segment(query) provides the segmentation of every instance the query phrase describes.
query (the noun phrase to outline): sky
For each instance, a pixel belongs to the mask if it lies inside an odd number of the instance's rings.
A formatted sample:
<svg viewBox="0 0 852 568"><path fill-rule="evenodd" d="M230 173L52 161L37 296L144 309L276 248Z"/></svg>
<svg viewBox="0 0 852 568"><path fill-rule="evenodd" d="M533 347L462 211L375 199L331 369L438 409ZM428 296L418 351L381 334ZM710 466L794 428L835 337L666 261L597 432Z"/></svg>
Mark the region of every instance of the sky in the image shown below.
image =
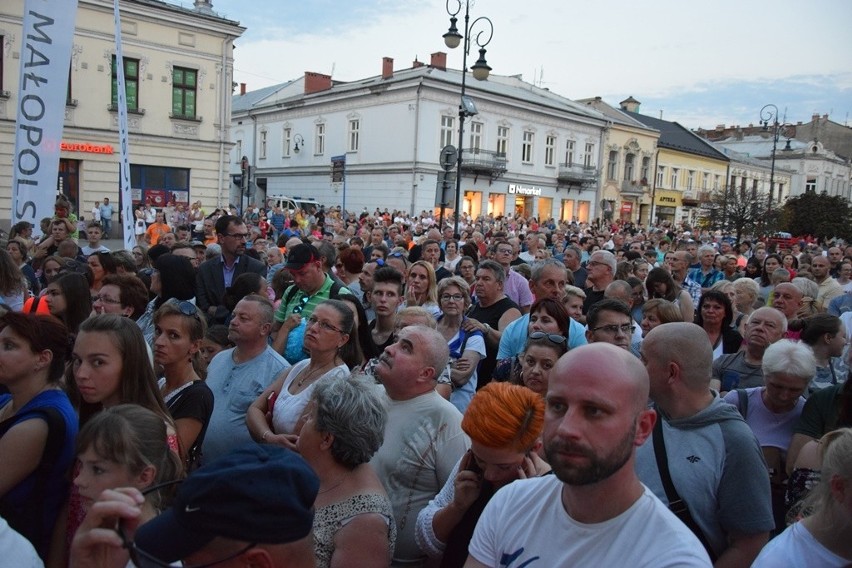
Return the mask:
<svg viewBox="0 0 852 568"><path fill-rule="evenodd" d="M595 2L571 0L473 0L470 9L470 21L483 15L493 22L493 37L487 47L487 61L497 75L522 75L524 79L572 99L600 96L613 106L630 95L642 102L640 113L678 122L690 128L759 123L761 107L772 102L786 122L809 121L813 114L828 114L833 121L852 126L852 0L716 0L712 2L599 0ZM236 42L234 81L247 83L249 91L298 78L306 71L331 74L334 80L350 81L380 74L382 57L393 57L396 70L410 67L415 58L428 63L432 52L447 51L449 68L462 68L462 48L447 50L442 38L450 23L444 0L213 0L214 11L248 28ZM484 21L477 23L473 33L489 29ZM474 48L468 59L471 65L478 55Z"/></svg>

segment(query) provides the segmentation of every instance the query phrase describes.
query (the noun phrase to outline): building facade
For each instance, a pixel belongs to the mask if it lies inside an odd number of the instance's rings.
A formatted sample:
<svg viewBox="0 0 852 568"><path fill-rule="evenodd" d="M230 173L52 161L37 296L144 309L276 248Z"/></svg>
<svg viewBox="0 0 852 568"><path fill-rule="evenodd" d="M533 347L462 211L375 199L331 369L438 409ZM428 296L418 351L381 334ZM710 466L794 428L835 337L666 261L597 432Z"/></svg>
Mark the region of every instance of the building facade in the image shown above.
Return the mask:
<svg viewBox="0 0 852 568"><path fill-rule="evenodd" d="M609 128L604 132L603 147L603 158L600 182L601 186L600 203L607 216L617 219L648 225L650 219L651 207L651 185L660 133L631 117L620 109L609 105L599 97L576 101L591 107L605 115L611 122ZM637 102L631 97L620 104L624 106Z"/></svg>
<svg viewBox="0 0 852 568"><path fill-rule="evenodd" d="M233 42L245 31L239 24L216 15L209 1L196 0L194 8L185 8L154 0L121 0L123 54L129 119L129 149L133 202L151 201L157 207L171 201L185 203L200 200L208 209L226 201L229 181L226 161L232 148L228 138L233 77ZM57 190L68 198L81 217L87 217L95 201L108 197L118 204L118 139L113 4L112 0L79 0L70 70ZM0 177L0 186L11 187L24 0L10 0L0 4ZM0 192L0 217L8 223L12 196Z"/></svg>
<svg viewBox="0 0 852 568"><path fill-rule="evenodd" d="M454 206L455 170L448 174L444 191L441 149L449 145L462 148L461 209L472 217L509 215L589 221L595 217L602 135L608 121L598 112L523 81L520 77L489 76L488 81L467 80L467 94L474 102L476 113L465 118L462 144L458 143L461 72L446 68L446 53L434 53L428 65L415 61L409 69L393 70L393 59L383 58L380 75L342 84L325 75L310 72L296 80L257 91L241 92L233 99L232 138L237 142L231 156L232 198L258 202L272 196L310 197L325 205L345 207L349 211L380 208L404 210L414 213L439 208L442 201L450 213ZM240 164L244 157L252 178L245 179Z"/></svg>
<svg viewBox="0 0 852 568"><path fill-rule="evenodd" d="M723 188L729 173L730 159L708 142L676 122L667 121L639 114L639 101L629 99L622 102L622 110L628 115L648 127L660 132L650 188L652 198L651 217L653 222L681 222L691 225L696 223L700 214L700 194Z"/></svg>

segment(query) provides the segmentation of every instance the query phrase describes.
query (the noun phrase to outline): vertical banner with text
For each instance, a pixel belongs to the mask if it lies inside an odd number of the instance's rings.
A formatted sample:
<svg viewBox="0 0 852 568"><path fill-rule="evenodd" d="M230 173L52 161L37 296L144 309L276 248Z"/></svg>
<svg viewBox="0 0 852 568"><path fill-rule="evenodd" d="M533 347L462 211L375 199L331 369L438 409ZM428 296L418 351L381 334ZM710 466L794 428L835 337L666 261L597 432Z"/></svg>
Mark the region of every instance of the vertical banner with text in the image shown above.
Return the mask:
<svg viewBox="0 0 852 568"><path fill-rule="evenodd" d="M40 219L54 216L54 206L58 181L61 137L64 123L68 78L75 26L77 0L26 0L24 10L19 83L12 188L12 225L23 220L34 224L33 235L41 236Z"/></svg>
<svg viewBox="0 0 852 568"><path fill-rule="evenodd" d="M124 63L122 50L121 27L119 0L114 0L115 39L116 49L115 59L117 83L117 98L119 145L119 188L120 206L124 245L127 250L132 250L135 245L135 236L134 226L135 218L133 213L130 177L129 154L127 102L125 83Z"/></svg>

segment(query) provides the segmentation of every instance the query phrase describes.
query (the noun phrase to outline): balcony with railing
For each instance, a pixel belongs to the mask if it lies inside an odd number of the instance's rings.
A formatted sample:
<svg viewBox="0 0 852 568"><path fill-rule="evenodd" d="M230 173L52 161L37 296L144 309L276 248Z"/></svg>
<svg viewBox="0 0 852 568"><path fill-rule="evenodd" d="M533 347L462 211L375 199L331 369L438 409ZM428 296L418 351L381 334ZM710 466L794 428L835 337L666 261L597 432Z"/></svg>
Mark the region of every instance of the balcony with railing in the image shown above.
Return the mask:
<svg viewBox="0 0 852 568"><path fill-rule="evenodd" d="M690 206L694 207L699 205L700 201L699 193L700 193L697 189L692 188L686 189L683 193L682 201L684 206Z"/></svg>
<svg viewBox="0 0 852 568"><path fill-rule="evenodd" d="M476 175L487 175L493 179L502 176L507 171L507 162L506 155L498 152L474 148L468 148L462 150L462 160L461 167L462 171L473 173Z"/></svg>
<svg viewBox="0 0 852 568"><path fill-rule="evenodd" d="M579 186L596 184L599 176L599 170L593 166L587 166L576 163L561 163L558 168L557 179L560 185L564 185L568 186L575 185Z"/></svg>
<svg viewBox="0 0 852 568"><path fill-rule="evenodd" d="M644 180L623 180L621 184L621 194L627 197L640 197L644 195L647 189L647 182Z"/></svg>

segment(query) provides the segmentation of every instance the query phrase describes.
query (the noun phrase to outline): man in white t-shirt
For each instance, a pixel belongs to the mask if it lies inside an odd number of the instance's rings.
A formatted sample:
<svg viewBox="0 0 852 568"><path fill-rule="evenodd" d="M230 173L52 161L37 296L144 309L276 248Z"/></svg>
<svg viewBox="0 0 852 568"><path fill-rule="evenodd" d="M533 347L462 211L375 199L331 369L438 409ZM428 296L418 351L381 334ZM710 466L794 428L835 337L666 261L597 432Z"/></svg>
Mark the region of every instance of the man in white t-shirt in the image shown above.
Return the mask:
<svg viewBox="0 0 852 568"><path fill-rule="evenodd" d="M629 566L633 567L710 566L710 560L697 538L638 480L634 470L635 449L650 437L657 414L645 406L649 391L649 376L637 358L627 351L603 342L575 348L561 358L552 372L547 393L543 437L545 452L555 475L515 482L500 490L486 506L473 534L465 567L548 568L558 566Z"/></svg>

